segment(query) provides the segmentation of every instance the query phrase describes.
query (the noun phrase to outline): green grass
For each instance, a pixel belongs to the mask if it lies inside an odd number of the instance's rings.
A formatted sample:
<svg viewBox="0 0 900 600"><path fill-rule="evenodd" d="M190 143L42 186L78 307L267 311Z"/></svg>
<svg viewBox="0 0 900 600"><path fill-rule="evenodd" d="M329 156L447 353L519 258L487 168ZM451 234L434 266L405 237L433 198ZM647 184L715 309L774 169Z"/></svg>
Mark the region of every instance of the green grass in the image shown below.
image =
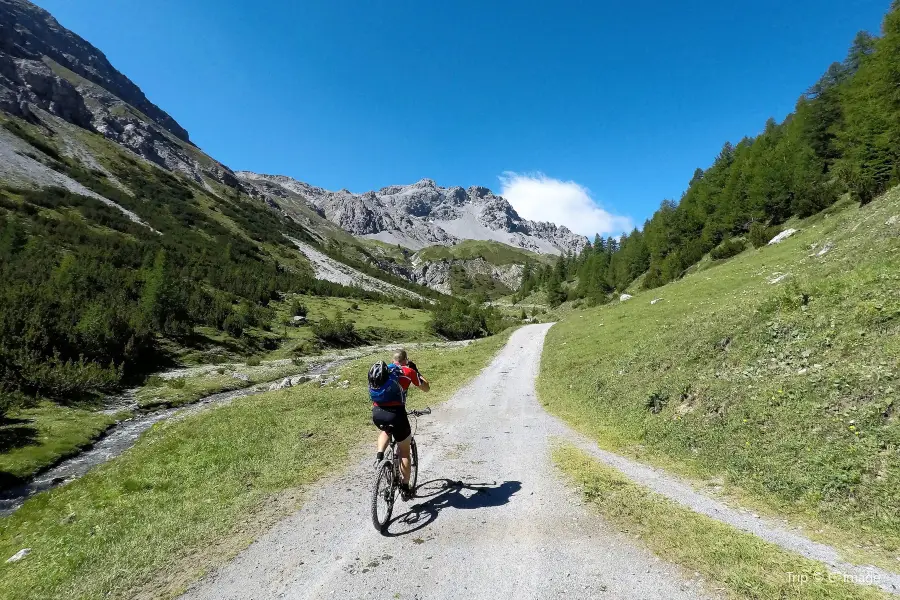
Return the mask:
<svg viewBox="0 0 900 600"><path fill-rule="evenodd" d="M554 450L554 460L572 482L576 484L590 505L601 513L610 523L636 537L660 558L701 574L718 587L723 587L729 598L744 600L787 598L799 600L842 600L887 598L891 597L875 588L858 585L828 571L825 565L802 557L752 535L689 510L668 499L631 482L617 471L598 462L580 450L567 444Z"/></svg>
<svg viewBox="0 0 900 600"><path fill-rule="evenodd" d="M787 516L809 528L808 534L839 545L848 556L863 557L895 570L900 546L900 514L895 509L900 492L900 334L900 225L885 225L889 218L900 213L900 189L864 207L850 206L797 224L802 231L781 244L748 251L720 265L661 288L640 293L627 302L572 312L548 333L538 384L539 393L547 408L597 440L601 446L670 468L681 474L703 479L750 505ZM828 241L835 246L823 257L810 257L812 243L820 248ZM791 274L779 283L768 283L778 272Z"/></svg>
<svg viewBox="0 0 900 600"><path fill-rule="evenodd" d="M365 373L371 358L354 362L339 375L350 382L350 388L303 386L241 399L223 407L154 426L129 451L70 484L31 498L18 512L0 521L0 556L10 556L22 548L31 548L31 555L18 563L0 565L0 597L10 600L64 598L129 598L138 595L173 597L209 569L233 556L271 523L299 506L302 487L343 465L360 439L375 438L366 397ZM508 338L508 334L478 341L467 348L430 350L414 353L415 360L434 387L432 394L411 393L411 403L436 405L478 373Z"/></svg>
<svg viewBox="0 0 900 600"><path fill-rule="evenodd" d="M92 442L122 415L105 415L88 409L66 407L45 401L35 407L11 412L5 423L0 421L0 482L26 479L47 466L75 453Z"/></svg>
<svg viewBox="0 0 900 600"><path fill-rule="evenodd" d="M360 244L367 250L377 256L384 257L392 259L396 262L407 263L414 252L404 247L399 247L395 244L390 244L376 239L360 238L354 240Z"/></svg>
<svg viewBox="0 0 900 600"><path fill-rule="evenodd" d="M136 392L136 397L141 408L151 408L161 406L179 406L196 402L205 397L215 393L245 388L255 384L271 381L290 375L301 373L305 368L291 364L281 365L262 364L258 366L234 365L232 369L220 368L223 372L214 371L192 376L188 376L162 381L156 379ZM240 373L249 376L247 381L233 377L232 373Z"/></svg>
<svg viewBox="0 0 900 600"><path fill-rule="evenodd" d="M293 316L289 314L293 299L296 299L308 309L307 319L309 323L317 322L323 318L333 318L336 312L340 312L345 320L354 322L357 330L366 341L372 343L435 340L428 327L431 317L430 311L403 307L374 301L345 298L313 296L298 294L290 294L281 302L271 304L276 310L275 322L281 324L273 327L273 332L283 337L284 341L278 349L267 354L265 358L272 359L287 358L295 355L299 347L315 342L315 338L309 325L297 326L283 324Z"/></svg>
<svg viewBox="0 0 900 600"><path fill-rule="evenodd" d="M548 255L543 255L519 248L514 247L495 241L473 240L464 240L458 244L451 246L436 245L427 247L419 251L416 256L420 259L426 261L453 260L469 260L481 258L491 264L500 266L514 264L524 264L527 259L536 262L548 262Z"/></svg>

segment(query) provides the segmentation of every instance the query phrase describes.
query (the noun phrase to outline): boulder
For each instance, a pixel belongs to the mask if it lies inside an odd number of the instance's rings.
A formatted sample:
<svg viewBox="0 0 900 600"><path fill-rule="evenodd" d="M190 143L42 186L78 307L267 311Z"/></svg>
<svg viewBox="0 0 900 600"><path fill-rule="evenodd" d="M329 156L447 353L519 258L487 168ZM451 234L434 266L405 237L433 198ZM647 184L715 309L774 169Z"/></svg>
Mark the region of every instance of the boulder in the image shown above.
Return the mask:
<svg viewBox="0 0 900 600"><path fill-rule="evenodd" d="M626 301L632 298L634 296L627 294L621 294L619 300L622 302Z"/></svg>
<svg viewBox="0 0 900 600"><path fill-rule="evenodd" d="M785 240L790 237L798 231L792 228L783 231L777 235L768 242L768 245L772 245L777 244Z"/></svg>
<svg viewBox="0 0 900 600"><path fill-rule="evenodd" d="M243 373L235 372L236 373L232 373L232 378L241 380L247 382L249 382L250 378L249 376Z"/></svg>
<svg viewBox="0 0 900 600"><path fill-rule="evenodd" d="M656 298L652 300L651 300L650 304L653 305L654 305L663 300L663 298Z"/></svg>

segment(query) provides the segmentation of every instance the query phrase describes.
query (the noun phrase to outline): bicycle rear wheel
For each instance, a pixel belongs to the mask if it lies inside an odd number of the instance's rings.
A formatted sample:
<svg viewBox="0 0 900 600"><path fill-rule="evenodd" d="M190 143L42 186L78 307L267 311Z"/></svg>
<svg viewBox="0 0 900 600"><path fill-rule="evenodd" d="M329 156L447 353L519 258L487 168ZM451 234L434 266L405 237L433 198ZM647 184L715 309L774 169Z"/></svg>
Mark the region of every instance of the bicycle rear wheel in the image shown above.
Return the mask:
<svg viewBox="0 0 900 600"><path fill-rule="evenodd" d="M393 464L389 461L383 461L379 469L374 486L371 507L373 524L378 531L383 531L389 521L393 508L396 488L393 473Z"/></svg>
<svg viewBox="0 0 900 600"><path fill-rule="evenodd" d="M410 472L409 487L414 496L415 493L417 480L418 464L418 459L417 446L414 437L411 441L410 450Z"/></svg>

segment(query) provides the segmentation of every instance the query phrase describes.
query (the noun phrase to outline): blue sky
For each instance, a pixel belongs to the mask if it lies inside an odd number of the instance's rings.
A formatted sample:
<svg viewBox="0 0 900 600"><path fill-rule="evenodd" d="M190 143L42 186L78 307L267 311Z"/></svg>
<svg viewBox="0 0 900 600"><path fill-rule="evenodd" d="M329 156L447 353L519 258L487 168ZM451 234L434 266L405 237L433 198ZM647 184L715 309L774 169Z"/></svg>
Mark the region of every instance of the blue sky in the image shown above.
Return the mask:
<svg viewBox="0 0 900 600"><path fill-rule="evenodd" d="M358 192L429 177L441 185L481 185L505 191L524 217L556 220L589 235L595 228L617 229L645 221L665 198L679 198L696 167L707 167L724 141L758 133L769 116L781 120L832 61L843 59L856 30L878 31L889 0L763 0L724 3L720 0L555 2L289 1L224 2L208 0L37 0L62 23L98 47L155 102L188 129L194 142L231 168L285 174L330 189L346 188Z"/></svg>

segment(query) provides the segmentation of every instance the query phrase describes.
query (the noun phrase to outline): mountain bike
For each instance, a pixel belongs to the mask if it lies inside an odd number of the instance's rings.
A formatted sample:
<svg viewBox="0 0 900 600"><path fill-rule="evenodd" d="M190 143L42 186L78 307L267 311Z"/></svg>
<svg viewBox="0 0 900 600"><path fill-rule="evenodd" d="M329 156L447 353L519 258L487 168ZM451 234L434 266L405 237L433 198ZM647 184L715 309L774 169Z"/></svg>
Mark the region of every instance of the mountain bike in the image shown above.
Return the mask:
<svg viewBox="0 0 900 600"><path fill-rule="evenodd" d="M399 493L402 478L400 470L400 459L396 454L396 442L392 435L389 447L386 451L384 459L379 463L374 485L371 506L373 524L377 530L384 531L390 519L396 498ZM416 486L418 467L418 455L415 434L417 427L417 418L421 416L431 414L431 408L420 410L407 411L407 415L414 417L415 422L410 447L410 472L409 487L414 495Z"/></svg>

